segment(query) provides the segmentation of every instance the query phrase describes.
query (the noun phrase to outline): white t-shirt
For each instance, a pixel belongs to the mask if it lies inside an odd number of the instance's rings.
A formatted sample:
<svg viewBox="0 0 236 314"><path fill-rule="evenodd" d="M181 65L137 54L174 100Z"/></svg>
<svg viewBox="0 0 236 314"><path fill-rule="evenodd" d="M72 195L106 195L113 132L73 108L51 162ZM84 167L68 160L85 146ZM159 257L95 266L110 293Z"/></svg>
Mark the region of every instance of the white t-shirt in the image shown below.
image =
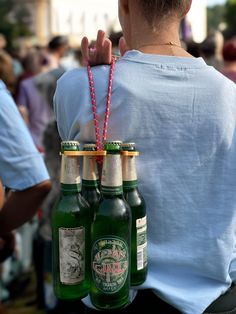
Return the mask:
<svg viewBox="0 0 236 314"><path fill-rule="evenodd" d="M139 289L150 288L160 297L186 314L199 314L220 295L225 292L236 278L236 140L235 136L236 124L236 85L213 68L206 65L202 58L187 58L144 54L134 50L128 52L117 62L114 77L111 104L111 112L108 129L108 139L135 142L141 154L137 159L139 182L139 188L147 204L148 228L148 276L146 281ZM79 140L81 143L95 141L93 116L86 69L76 69L67 73L59 80L54 100L54 107L60 135L63 140ZM103 125L109 73L109 66L97 66L92 69L94 76L96 96L101 130Z"/></svg>

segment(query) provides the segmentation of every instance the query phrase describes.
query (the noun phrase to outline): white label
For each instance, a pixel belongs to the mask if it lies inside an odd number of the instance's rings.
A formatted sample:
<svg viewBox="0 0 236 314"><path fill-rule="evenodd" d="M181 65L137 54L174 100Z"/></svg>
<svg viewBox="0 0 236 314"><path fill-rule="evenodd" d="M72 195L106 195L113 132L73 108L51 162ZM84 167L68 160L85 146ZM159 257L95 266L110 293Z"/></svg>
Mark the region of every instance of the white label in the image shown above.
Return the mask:
<svg viewBox="0 0 236 314"><path fill-rule="evenodd" d="M78 184L81 182L80 177L79 158L76 156L70 157L72 156L66 156L62 155L61 164L61 183L66 184Z"/></svg>
<svg viewBox="0 0 236 314"><path fill-rule="evenodd" d="M92 181L96 181L98 178L98 171L96 161L94 157L92 156L85 156L83 160L83 179L85 180Z"/></svg>
<svg viewBox="0 0 236 314"><path fill-rule="evenodd" d="M147 221L146 216L142 218L136 220L137 240L137 270L140 270L147 266Z"/></svg>
<svg viewBox="0 0 236 314"><path fill-rule="evenodd" d="M61 283L69 285L77 284L84 280L85 276L85 231L83 226L78 228L59 228L59 248L60 270L60 279Z"/></svg>
<svg viewBox="0 0 236 314"><path fill-rule="evenodd" d="M122 161L122 171L123 181L136 181L137 179L136 166L135 157L127 157L123 156Z"/></svg>
<svg viewBox="0 0 236 314"><path fill-rule="evenodd" d="M111 155L109 154L105 156L104 161L102 173L102 180L101 184L102 186L113 187L122 186L123 182L122 181L122 174L121 163L121 159L120 155Z"/></svg>

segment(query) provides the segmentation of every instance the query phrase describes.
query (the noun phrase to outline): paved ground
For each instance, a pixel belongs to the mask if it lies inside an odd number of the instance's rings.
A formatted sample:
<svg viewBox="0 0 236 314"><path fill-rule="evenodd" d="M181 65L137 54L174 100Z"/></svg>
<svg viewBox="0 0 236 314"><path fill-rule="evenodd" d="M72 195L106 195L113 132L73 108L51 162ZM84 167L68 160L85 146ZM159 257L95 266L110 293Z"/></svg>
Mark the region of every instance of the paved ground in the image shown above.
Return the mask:
<svg viewBox="0 0 236 314"><path fill-rule="evenodd" d="M36 285L34 272L33 271L28 274L24 275L24 277L19 278L14 284L12 288L12 293L13 297L6 303L2 305L0 305L0 314L43 314L47 313L43 310L39 310L36 305L35 303L36 297Z"/></svg>

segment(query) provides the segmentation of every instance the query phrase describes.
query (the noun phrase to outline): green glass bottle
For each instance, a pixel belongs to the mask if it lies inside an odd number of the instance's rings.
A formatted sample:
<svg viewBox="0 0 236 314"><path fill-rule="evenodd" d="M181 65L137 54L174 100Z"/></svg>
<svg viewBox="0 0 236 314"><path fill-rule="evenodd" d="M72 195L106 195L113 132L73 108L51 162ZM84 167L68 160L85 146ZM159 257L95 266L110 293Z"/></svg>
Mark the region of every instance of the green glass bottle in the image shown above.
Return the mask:
<svg viewBox="0 0 236 314"><path fill-rule="evenodd" d="M86 200L89 204L91 208L91 210L98 204L100 199L99 182L99 178L97 164L95 156L86 156L86 154L83 158L83 166L82 185L82 189L81 193L82 195ZM92 151L90 152L96 151L96 145L94 144L84 144L83 150L86 151Z"/></svg>
<svg viewBox="0 0 236 314"><path fill-rule="evenodd" d="M61 145L62 150L61 167L61 194L58 201L53 208L52 219L52 235L53 257L53 279L55 295L60 299L69 300L82 298L89 294L90 282L90 241L91 221L89 213L90 209L89 205L85 200L80 193L81 189L79 162L79 156L67 156L63 153L67 151L73 151L77 152L79 149L79 143L75 141L64 141Z"/></svg>
<svg viewBox="0 0 236 314"><path fill-rule="evenodd" d="M130 274L130 254L131 232L131 212L129 206L123 197L122 180L122 169L120 151L120 142L117 141L113 142L105 142L104 149L108 152L104 158L104 162L102 171L101 190L102 197L95 213L95 219L92 225L91 241L92 245L91 255L92 265L92 278L90 294L93 305L97 308L103 310L114 310L126 306L129 302Z"/></svg>
<svg viewBox="0 0 236 314"><path fill-rule="evenodd" d="M123 184L124 196L126 200L130 206L132 215L132 224L131 247L131 286L136 286L141 284L145 281L147 274L147 228L146 207L144 199L138 189L137 173L136 168L136 156L122 156L122 170ZM122 151L135 152L136 147L134 143L122 143Z"/></svg>

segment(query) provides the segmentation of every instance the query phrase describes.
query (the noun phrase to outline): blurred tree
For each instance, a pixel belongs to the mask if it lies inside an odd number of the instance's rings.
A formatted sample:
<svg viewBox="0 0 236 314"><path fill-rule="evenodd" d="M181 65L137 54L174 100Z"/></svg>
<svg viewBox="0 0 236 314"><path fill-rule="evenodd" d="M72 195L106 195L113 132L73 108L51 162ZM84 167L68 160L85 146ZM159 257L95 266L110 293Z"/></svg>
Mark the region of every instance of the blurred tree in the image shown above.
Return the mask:
<svg viewBox="0 0 236 314"><path fill-rule="evenodd" d="M227 25L227 33L228 37L235 35L236 35L236 0L228 0L226 1L225 10L225 17Z"/></svg>
<svg viewBox="0 0 236 314"><path fill-rule="evenodd" d="M28 26L28 22L30 17L30 13L29 12L25 6L21 4L19 4L19 1L15 0L0 0L0 33L2 33L6 36L8 43L8 48L12 48L13 43L15 38L32 35L31 34L31 33Z"/></svg>
<svg viewBox="0 0 236 314"><path fill-rule="evenodd" d="M225 6L223 5L216 5L207 8L207 27L208 31L213 30L217 30L219 29L221 24L225 22Z"/></svg>

